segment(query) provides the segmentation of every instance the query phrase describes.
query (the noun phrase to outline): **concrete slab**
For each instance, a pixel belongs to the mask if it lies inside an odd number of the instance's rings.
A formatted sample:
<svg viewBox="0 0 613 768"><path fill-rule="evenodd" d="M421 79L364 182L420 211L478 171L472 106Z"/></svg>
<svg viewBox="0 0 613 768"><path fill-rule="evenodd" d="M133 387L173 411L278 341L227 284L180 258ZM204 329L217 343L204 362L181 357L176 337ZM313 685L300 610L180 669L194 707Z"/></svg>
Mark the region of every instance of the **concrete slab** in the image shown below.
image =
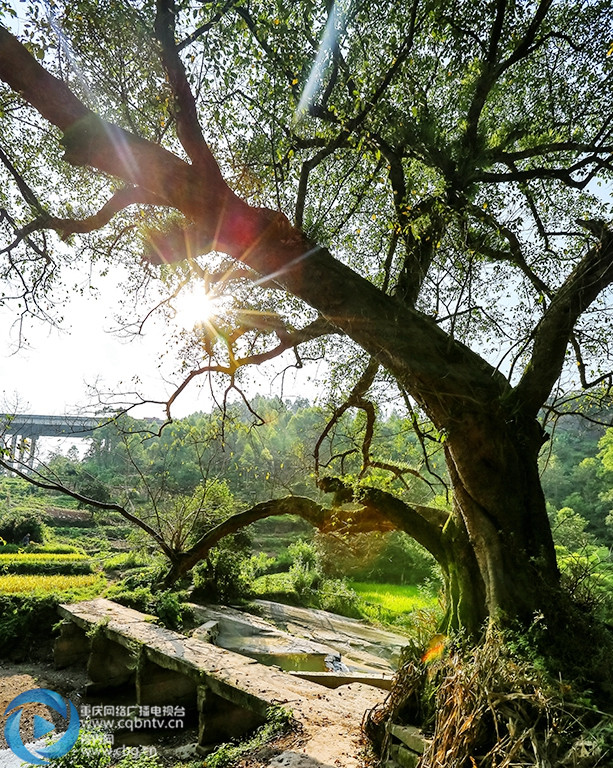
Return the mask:
<svg viewBox="0 0 613 768"><path fill-rule="evenodd" d="M132 666L124 652L132 653L137 662L135 666L137 676L154 665L166 670L171 670L195 682L202 704L212 694L262 719L271 705L282 705L290 709L302 728L300 753L326 764L357 768L361 721L365 710L371 708L383 698L383 692L370 686L357 683L330 690L316 683L300 679L233 652L152 624L151 618L102 598L59 607L61 615L84 629L95 628L94 637L104 639L111 664L114 651L111 642L121 647L118 657L124 670ZM210 740L213 736L206 723L207 707L202 706L202 736ZM102 675L100 655L96 653L97 675ZM186 683L181 693L190 689ZM141 680L140 690L147 689Z"/></svg>

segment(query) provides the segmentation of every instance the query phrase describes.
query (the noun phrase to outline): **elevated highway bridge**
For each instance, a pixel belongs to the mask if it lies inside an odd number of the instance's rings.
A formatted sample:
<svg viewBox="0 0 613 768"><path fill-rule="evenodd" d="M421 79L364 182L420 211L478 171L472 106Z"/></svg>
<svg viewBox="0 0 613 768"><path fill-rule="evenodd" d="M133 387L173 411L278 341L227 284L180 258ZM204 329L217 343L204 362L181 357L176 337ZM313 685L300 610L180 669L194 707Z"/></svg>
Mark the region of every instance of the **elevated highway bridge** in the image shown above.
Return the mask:
<svg viewBox="0 0 613 768"><path fill-rule="evenodd" d="M32 466L34 460L37 442L40 437L62 437L85 438L91 437L95 429L108 421L108 416L84 416L66 415L62 416L50 415L20 414L0 414L0 436L4 437L4 442L7 448L10 442L11 456L15 457L19 455L20 462L28 455L27 463Z"/></svg>
<svg viewBox="0 0 613 768"><path fill-rule="evenodd" d="M109 423L114 418L115 414L109 413L94 415L64 415L4 414L0 413L0 447L4 446L10 449L10 456L32 467L34 461L37 441L42 437L71 438L79 439L92 437L96 429ZM147 423L159 425L163 423L160 418L144 418Z"/></svg>

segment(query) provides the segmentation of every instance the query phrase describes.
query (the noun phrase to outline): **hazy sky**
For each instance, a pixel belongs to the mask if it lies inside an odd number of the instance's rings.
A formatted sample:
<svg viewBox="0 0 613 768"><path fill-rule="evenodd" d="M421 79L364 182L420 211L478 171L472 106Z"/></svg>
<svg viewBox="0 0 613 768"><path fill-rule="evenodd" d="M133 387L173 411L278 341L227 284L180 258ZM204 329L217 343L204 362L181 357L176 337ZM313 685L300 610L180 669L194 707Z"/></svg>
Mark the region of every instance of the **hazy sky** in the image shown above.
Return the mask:
<svg viewBox="0 0 613 768"><path fill-rule="evenodd" d="M147 322L142 335L126 340L115 333L123 271L111 269L108 277L90 279L93 284L100 287L100 296L73 294L63 313L64 319L59 328L40 321L30 321L24 328L27 342L18 348L17 307L10 304L0 310L0 412L23 412L40 414L93 413L99 405L92 387L102 392L139 392L143 397L154 400L166 399L182 380L172 354L160 361L166 347L160 323ZM281 394L285 397L302 396L315 398L318 369L314 366L298 372L289 371L283 379L275 374L293 362L293 354L289 351L277 361L249 372L248 394ZM203 376L191 383L173 406L173 415L178 418L200 410L210 410L213 403L207 378ZM139 416L163 416L161 406L146 404L133 414ZM139 314L144 315L149 307L144 305ZM82 282L90 282L89 273Z"/></svg>

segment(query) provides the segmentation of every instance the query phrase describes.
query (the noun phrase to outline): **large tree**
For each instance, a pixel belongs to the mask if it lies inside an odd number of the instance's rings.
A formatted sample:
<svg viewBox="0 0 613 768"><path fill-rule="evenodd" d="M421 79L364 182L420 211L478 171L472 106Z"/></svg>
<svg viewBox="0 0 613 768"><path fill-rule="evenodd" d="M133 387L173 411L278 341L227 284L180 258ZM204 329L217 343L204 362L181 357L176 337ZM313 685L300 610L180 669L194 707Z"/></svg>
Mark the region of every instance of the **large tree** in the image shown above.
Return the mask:
<svg viewBox="0 0 613 768"><path fill-rule="evenodd" d="M64 239L85 234L93 250L107 243L109 258L123 258L138 231L143 243L132 258L135 270L162 276L172 291L199 277L214 292L235 296L240 312L221 304L223 317L201 328L183 384L208 370L234 375L245 364L262 362L293 348L325 341L330 354L346 355L347 370L358 370L359 348L365 358L344 406L362 408L367 415L363 462L370 463L371 388L379 381L395 382L408 407L427 416L443 449L452 488L453 512L401 503L374 489L362 491L363 507L410 532L436 556L447 578L450 624L476 630L487 616L529 621L535 612L546 611L558 586L558 570L536 460L547 436L537 418L574 357L582 386L610 384L607 292L613 279L613 233L606 222L610 212L595 185L611 182L613 141L612 54L613 11L609 0L517 2L510 0L435 0L303 2L147 0L129 3L55 2L31 7L31 20L16 34L8 24L0 29L0 79L4 82L1 154L6 174L23 199L4 219L15 235L3 252L7 274L21 281L23 296L43 286L51 265L50 229ZM344 502L349 492L339 481L322 482Z"/></svg>

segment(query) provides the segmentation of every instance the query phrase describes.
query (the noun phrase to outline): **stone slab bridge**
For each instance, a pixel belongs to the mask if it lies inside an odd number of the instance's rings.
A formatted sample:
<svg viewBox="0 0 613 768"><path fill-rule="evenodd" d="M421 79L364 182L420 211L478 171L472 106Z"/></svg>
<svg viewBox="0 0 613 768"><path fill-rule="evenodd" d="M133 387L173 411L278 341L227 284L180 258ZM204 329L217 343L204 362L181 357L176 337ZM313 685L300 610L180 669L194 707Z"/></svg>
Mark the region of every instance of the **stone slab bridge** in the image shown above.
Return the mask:
<svg viewBox="0 0 613 768"><path fill-rule="evenodd" d="M32 467L34 459L37 441L41 437L63 437L86 438L91 436L94 430L107 420L102 416L51 415L13 414L0 414L0 435L11 437L11 456L16 456L19 449L19 458L22 462L27 451L28 456L27 463Z"/></svg>
<svg viewBox="0 0 613 768"><path fill-rule="evenodd" d="M263 723L270 706L281 705L290 709L298 725L296 738L286 755L298 758L300 766L326 768L357 768L360 764L361 722L365 711L381 701L386 692L362 683L354 683L332 690L206 642L157 626L152 617L101 598L58 607L63 620L54 651L56 666L63 667L86 660L91 685L88 690L89 699L114 692L124 697L131 688L136 704L154 706L182 706L198 716L198 749L204 753L214 745L242 735ZM282 760L271 765L294 765Z"/></svg>

